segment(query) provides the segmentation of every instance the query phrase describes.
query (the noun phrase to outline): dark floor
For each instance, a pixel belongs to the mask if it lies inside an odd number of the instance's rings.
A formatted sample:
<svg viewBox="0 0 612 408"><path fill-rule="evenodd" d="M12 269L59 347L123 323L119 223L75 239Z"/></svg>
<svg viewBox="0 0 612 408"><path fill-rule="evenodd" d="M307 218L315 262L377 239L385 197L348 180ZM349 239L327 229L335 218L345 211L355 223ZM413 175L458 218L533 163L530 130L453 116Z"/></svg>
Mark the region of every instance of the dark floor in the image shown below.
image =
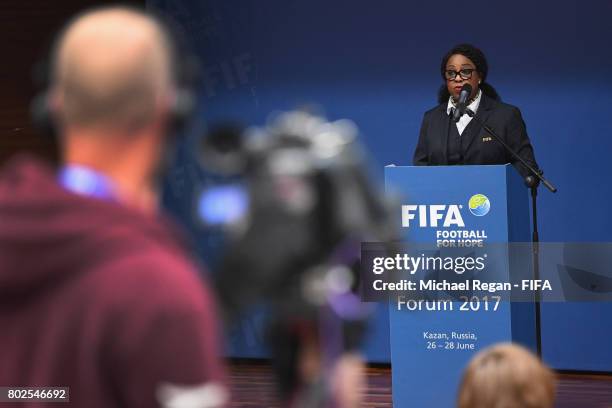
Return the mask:
<svg viewBox="0 0 612 408"><path fill-rule="evenodd" d="M259 361L236 361L231 363L231 380L233 400L231 407L267 408L280 406L275 397L275 392L271 368L267 363ZM556 408L612 408L612 376L578 375L561 374L559 378ZM368 380L368 387L362 408L383 408L392 407L391 386L391 370L387 367L370 367L367 372Z"/></svg>

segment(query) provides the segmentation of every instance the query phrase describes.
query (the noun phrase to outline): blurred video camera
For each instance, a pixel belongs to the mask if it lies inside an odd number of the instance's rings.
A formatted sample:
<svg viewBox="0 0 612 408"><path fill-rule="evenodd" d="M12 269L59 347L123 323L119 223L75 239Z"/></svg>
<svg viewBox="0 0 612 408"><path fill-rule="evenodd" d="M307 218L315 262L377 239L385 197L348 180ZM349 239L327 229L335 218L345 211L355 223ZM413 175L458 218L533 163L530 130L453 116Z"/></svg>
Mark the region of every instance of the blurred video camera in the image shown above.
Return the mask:
<svg viewBox="0 0 612 408"><path fill-rule="evenodd" d="M218 186L204 191L197 206L200 218L210 225L222 225L227 232L227 254L217 275L221 301L231 317L252 303L264 299L281 305L281 310L294 316L311 308L329 304L342 297L354 292L358 284L358 267L361 241L385 242L396 239L397 233L391 218L389 203L381 189L369 179L367 154L358 141L358 131L353 122L346 120L329 122L321 116L302 110L275 114L265 127L243 130L233 125L219 126L204 139L200 155L205 166L214 171L230 176L238 176L242 182ZM361 313L341 305L342 313Z"/></svg>
<svg viewBox="0 0 612 408"><path fill-rule="evenodd" d="M289 400L297 393L302 395L293 406L306 407L329 407L332 371L324 371L316 383L306 381L300 373L308 350L316 350L317 357L328 369L345 353L356 350L361 343L373 305L361 302L358 292L361 241L395 242L398 235L391 216L391 204L376 184L369 179L366 152L357 141L357 127L348 120L329 122L319 115L300 110L275 115L265 127L243 131L235 125L219 126L205 138L200 153L204 166L241 181L203 190L198 202L199 218L207 224L223 228L226 233L226 250L215 276L219 299L229 323L251 305L265 303L269 309L268 342L281 396Z"/></svg>

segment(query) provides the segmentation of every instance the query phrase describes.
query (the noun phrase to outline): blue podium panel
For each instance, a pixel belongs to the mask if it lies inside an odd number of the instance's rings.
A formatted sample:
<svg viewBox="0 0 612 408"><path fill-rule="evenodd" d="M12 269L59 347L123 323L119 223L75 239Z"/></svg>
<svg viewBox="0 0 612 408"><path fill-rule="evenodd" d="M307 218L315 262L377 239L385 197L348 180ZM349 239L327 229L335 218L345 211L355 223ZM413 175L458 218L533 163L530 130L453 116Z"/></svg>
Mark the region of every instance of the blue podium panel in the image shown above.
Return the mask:
<svg viewBox="0 0 612 408"><path fill-rule="evenodd" d="M434 300L404 301L400 303L397 298L390 300L389 309L390 341L393 383L393 400L395 408L410 407L454 407L462 371L472 356L481 349L497 342L517 341L535 350L534 304L499 302L492 298L478 297L464 301L442 302ZM529 213L527 189L522 185L522 180L511 166L440 166L436 167L386 167L385 172L386 190L402 197L402 208L397 211L404 238L408 243L431 244L432 248L443 244L462 246L481 241L485 244L529 241ZM500 278L509 281L509 275L513 266L506 252L501 265L496 265Z"/></svg>

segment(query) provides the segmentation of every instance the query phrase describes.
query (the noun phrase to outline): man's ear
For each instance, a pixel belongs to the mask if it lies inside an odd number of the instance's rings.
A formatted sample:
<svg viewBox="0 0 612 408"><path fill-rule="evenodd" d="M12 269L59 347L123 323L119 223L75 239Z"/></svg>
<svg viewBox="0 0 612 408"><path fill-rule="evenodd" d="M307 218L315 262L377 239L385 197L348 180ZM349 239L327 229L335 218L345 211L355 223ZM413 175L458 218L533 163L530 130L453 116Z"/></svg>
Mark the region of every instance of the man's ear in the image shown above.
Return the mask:
<svg viewBox="0 0 612 408"><path fill-rule="evenodd" d="M60 113L62 112L64 103L58 92L51 87L35 96L30 105L30 115L32 123L42 134L48 135L53 138L56 138L55 131L56 125L60 119Z"/></svg>
<svg viewBox="0 0 612 408"><path fill-rule="evenodd" d="M64 106L64 94L56 87L52 87L48 92L46 97L47 101L46 101L49 114L51 119L56 122L61 118Z"/></svg>
<svg viewBox="0 0 612 408"><path fill-rule="evenodd" d="M161 94L156 97L155 106L155 118L162 118L164 122L170 121L172 114L173 108L176 102L176 97L175 92L171 90L162 94Z"/></svg>

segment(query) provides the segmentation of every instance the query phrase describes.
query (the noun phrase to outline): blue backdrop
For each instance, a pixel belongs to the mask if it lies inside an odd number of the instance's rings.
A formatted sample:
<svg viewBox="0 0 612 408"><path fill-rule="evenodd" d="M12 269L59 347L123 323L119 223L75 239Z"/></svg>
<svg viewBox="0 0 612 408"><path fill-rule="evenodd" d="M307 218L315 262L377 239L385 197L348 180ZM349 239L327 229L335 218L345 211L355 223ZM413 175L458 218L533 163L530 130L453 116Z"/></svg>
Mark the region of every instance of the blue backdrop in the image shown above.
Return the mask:
<svg viewBox="0 0 612 408"><path fill-rule="evenodd" d="M442 55L457 42L471 42L483 49L489 60L489 82L496 87L504 101L521 108L540 165L560 190L555 196L541 189L539 204L542 241L610 241L612 224L609 205L612 195L612 184L608 181L612 143L611 109L612 103L612 23L612 2L606 0L580 1L529 1L495 2L477 0L468 2L360 1L215 0L205 2L150 0L148 4L173 18L194 49L204 58L201 118L207 121L235 118L246 124L263 124L270 111L293 108L300 104L314 102L323 106L329 118L351 118L359 125L366 143L379 164L409 165L424 111L436 105L436 91L440 85L439 64ZM612 371L612 348L606 345L612 333L612 304L546 304L543 308L543 346L545 360L555 368ZM198 250L212 263L220 245L216 237L204 234L189 222L195 182L208 180L190 159L186 148L182 150L179 163L174 169L165 202L198 236Z"/></svg>

